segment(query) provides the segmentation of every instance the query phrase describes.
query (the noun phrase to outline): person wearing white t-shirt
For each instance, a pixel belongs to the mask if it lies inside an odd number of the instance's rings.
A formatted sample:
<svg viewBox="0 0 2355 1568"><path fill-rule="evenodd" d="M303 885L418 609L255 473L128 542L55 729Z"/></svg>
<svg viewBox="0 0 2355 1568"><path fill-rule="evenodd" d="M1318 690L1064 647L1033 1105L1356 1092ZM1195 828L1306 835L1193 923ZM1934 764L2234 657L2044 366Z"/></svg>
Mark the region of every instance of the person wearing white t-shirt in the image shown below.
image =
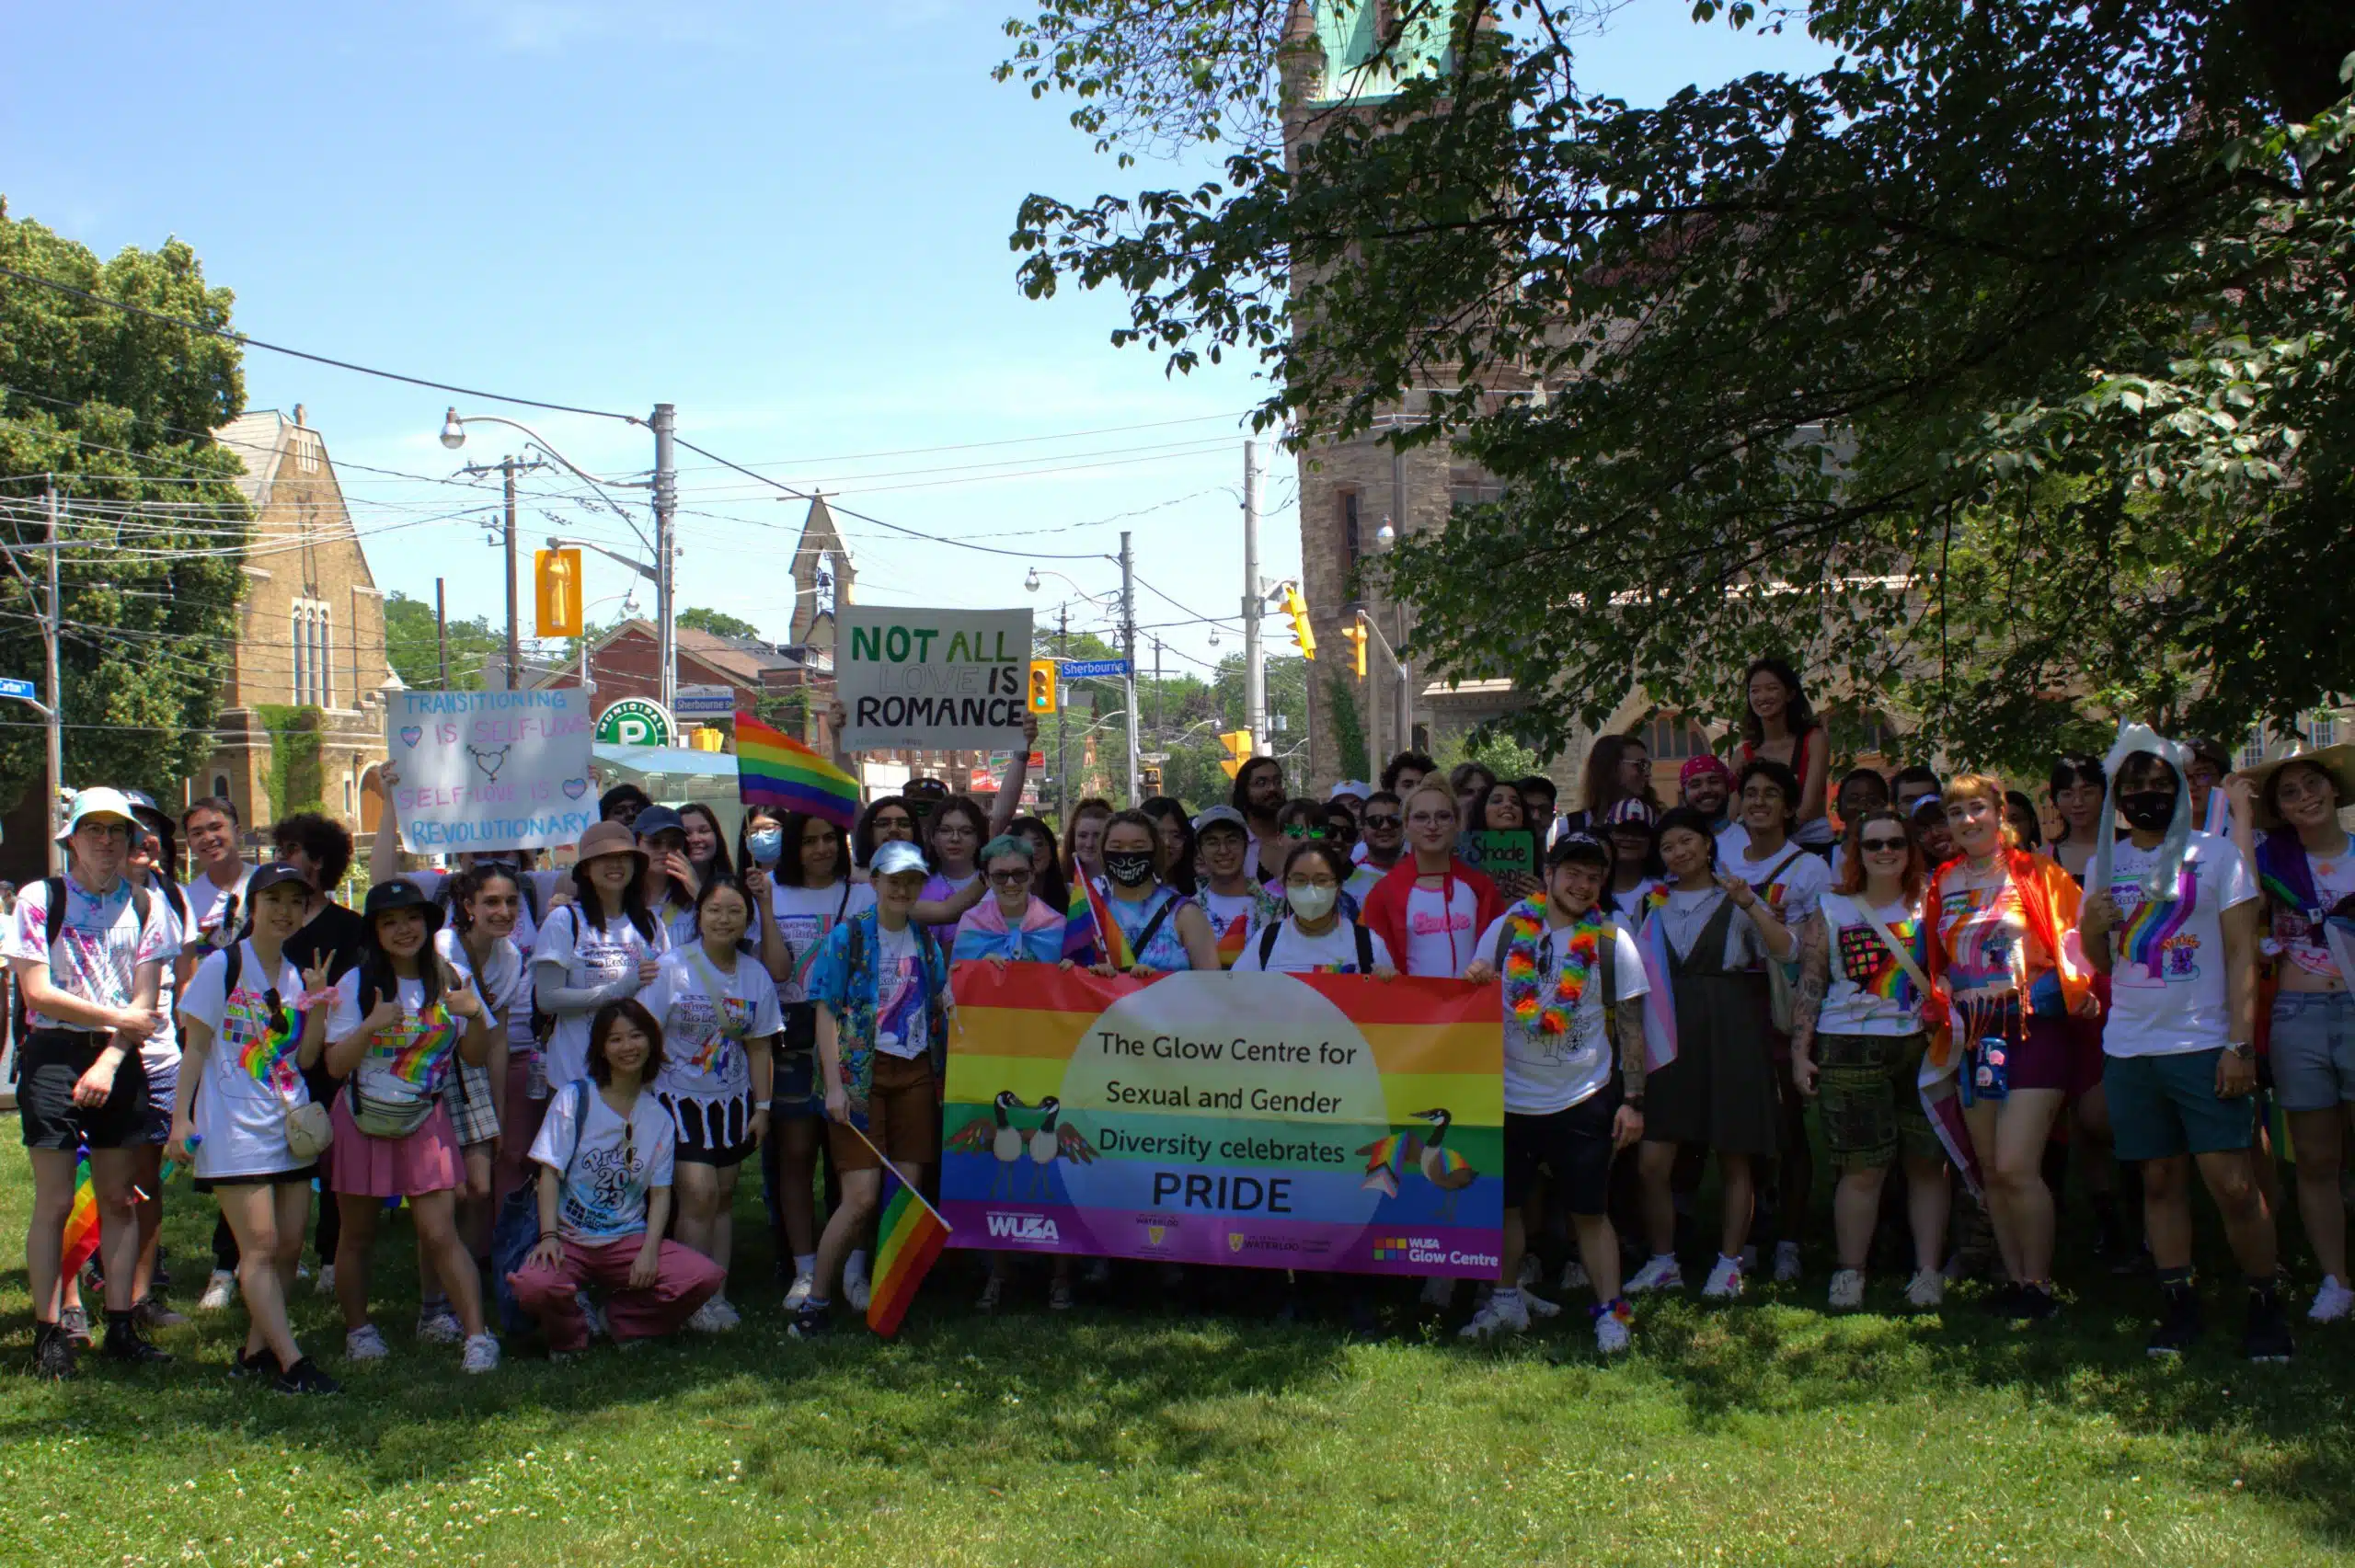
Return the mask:
<svg viewBox="0 0 2355 1568"><path fill-rule="evenodd" d="M1547 855L1545 891L1511 908L1487 928L1464 979L1484 984L1502 979L1505 1192L1500 1282L1462 1334L1472 1340L1526 1330L1532 1307L1549 1316L1555 1310L1518 1286L1530 1218L1542 1179L1571 1218L1580 1260L1599 1302L1593 1313L1597 1345L1608 1355L1627 1348L1631 1311L1621 1291L1619 1242L1607 1212L1610 1172L1614 1156L1641 1140L1647 1053L1641 1001L1649 986L1634 938L1600 904L1612 873L1613 852L1600 838L1575 830L1564 832Z"/></svg>
<svg viewBox="0 0 2355 1568"><path fill-rule="evenodd" d="M774 981L756 958L740 948L751 922L750 898L738 880L721 874L699 888L695 906L699 940L663 956L656 979L639 998L662 1026L665 1061L656 1082L657 1098L673 1120L677 1167L677 1240L713 1260L725 1276L732 1256L732 1204L741 1162L767 1137L773 1085L773 1042L783 1027ZM722 1290L703 1304L690 1325L705 1333L732 1329L741 1321Z"/></svg>
<svg viewBox="0 0 2355 1568"><path fill-rule="evenodd" d="M308 1223L316 1153L295 1154L288 1135L317 1116L303 1074L322 1053L324 1035L302 1026L308 988L326 989L325 963L307 982L282 952L303 923L310 890L306 874L292 864L275 863L254 871L247 890L253 929L246 941L206 956L179 999L186 1044L166 1155L178 1162L192 1162L198 1181L213 1190L238 1246L238 1286L248 1310L250 1330L236 1359L240 1372L273 1376L281 1392L333 1393L340 1387L300 1350L290 1323L287 1305Z"/></svg>
<svg viewBox="0 0 2355 1568"><path fill-rule="evenodd" d="M1232 969L1262 930L1282 917L1281 898L1251 874L1252 842L1246 819L1232 807L1213 805L1195 818L1192 827L1204 875L1195 898L1208 922L1222 967Z"/></svg>
<svg viewBox="0 0 2355 1568"><path fill-rule="evenodd" d="M1503 908L1493 881L1458 858L1454 853L1460 821L1455 797L1443 783L1435 779L1418 787L1404 803L1409 853L1366 896L1360 918L1384 942L1406 975L1459 979L1476 955L1476 937Z"/></svg>
<svg viewBox="0 0 2355 1568"><path fill-rule="evenodd" d="M550 917L537 936L531 960L534 1004L554 1021L545 1049L544 1085L550 1088L585 1075L589 1028L593 1015L606 1002L634 996L656 977L659 958L670 948L665 929L647 907L639 888L649 857L626 826L611 821L595 824L583 833L572 874L578 899Z"/></svg>
<svg viewBox="0 0 2355 1568"><path fill-rule="evenodd" d="M1282 973L1364 974L1386 979L1397 975L1391 955L1380 937L1339 913L1338 899L1350 869L1345 852L1335 844L1311 841L1296 845L1287 858L1283 884L1288 912L1247 943L1232 967L1238 972Z"/></svg>
<svg viewBox="0 0 2355 1568"><path fill-rule="evenodd" d="M2146 1234L2165 1299L2162 1323L2147 1346L2154 1356L2179 1355L2198 1339L2201 1322L2191 1272L2190 1168L2196 1164L2220 1215L2248 1288L2243 1353L2253 1361L2287 1361L2293 1346L2277 1291L2277 1238L2252 1171L2257 1079L2253 1040L2258 905L2253 879L2239 850L2229 840L2188 830L2189 809L2177 748L2158 741L2166 750L2133 750L2111 769L2112 792L2130 837L2096 862L2080 915L2079 937L2094 971L2111 978L2111 1007L2104 1027L2104 1082L2119 1158L2142 1162Z"/></svg>
<svg viewBox="0 0 2355 1568"><path fill-rule="evenodd" d="M218 796L199 799L182 810L179 826L196 874L182 887L190 906L188 938L192 944L210 950L224 947L236 935L246 917L249 878L254 869L239 854L237 813L234 804Z"/></svg>
<svg viewBox="0 0 2355 1568"><path fill-rule="evenodd" d="M1819 904L1823 918L1803 935L1792 1045L1792 1078L1801 1093L1821 1099L1821 1126L1838 1173L1833 1207L1838 1266L1830 1283L1829 1305L1842 1310L1862 1306L1867 1262L1888 1170L1902 1156L1915 1260L1906 1296L1914 1307L1932 1308L1943 1302L1942 1249L1947 1216L1949 1183L1944 1150L1922 1104L1916 1083L1928 1042L1922 1017L1926 949L1921 924L1928 872L1904 816L1883 806L1847 810L1843 879Z"/></svg>

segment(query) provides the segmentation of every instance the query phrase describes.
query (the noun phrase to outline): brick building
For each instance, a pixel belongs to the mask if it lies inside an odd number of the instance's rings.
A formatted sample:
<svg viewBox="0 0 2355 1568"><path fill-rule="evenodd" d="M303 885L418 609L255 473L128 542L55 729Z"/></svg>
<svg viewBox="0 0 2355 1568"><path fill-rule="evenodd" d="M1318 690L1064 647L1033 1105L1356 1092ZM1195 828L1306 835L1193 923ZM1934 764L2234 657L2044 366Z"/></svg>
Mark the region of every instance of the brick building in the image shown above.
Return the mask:
<svg viewBox="0 0 2355 1568"><path fill-rule="evenodd" d="M679 685L720 684L734 689L739 707L756 712L762 702L781 699L804 698L814 735L824 724L824 699L809 700L810 673L802 661L756 639L726 637L687 626L675 628L676 679ZM661 689L658 627L649 620L636 618L622 623L590 647L589 655L592 710L600 714L613 703L627 696L659 701ZM525 684L534 689L574 689L581 683L577 664L528 668Z"/></svg>
<svg viewBox="0 0 2355 1568"><path fill-rule="evenodd" d="M284 812L315 802L361 833L373 832L378 803L372 771L385 760L384 694L402 685L387 663L383 603L322 438L297 404L291 418L273 410L247 413L214 432L215 439L243 458L246 474L236 482L253 508L255 521L243 570L247 579L237 637L220 692L214 753L185 784L185 798L221 794L235 802L249 833Z"/></svg>

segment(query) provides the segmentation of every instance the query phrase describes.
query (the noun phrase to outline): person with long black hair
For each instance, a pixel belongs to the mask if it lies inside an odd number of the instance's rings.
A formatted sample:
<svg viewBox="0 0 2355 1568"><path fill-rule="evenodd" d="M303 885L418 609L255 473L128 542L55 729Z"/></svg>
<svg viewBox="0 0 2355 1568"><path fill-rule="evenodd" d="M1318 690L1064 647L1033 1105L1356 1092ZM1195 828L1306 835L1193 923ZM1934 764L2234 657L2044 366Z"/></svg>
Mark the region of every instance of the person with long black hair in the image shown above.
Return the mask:
<svg viewBox="0 0 2355 1568"><path fill-rule="evenodd" d="M1162 841L1163 859L1168 868L1166 878L1170 886L1188 898L1197 895L1197 850L1191 820L1182 803L1168 795L1156 795L1144 800L1139 808L1155 821Z"/></svg>
<svg viewBox="0 0 2355 1568"><path fill-rule="evenodd" d="M616 822L600 822L582 834L573 872L575 902L552 914L539 934L531 965L535 1005L553 1021L545 1048L545 1082L552 1087L586 1076L589 1027L596 1012L607 1002L634 996L659 973L659 959L670 947L667 932L647 907L641 883L649 858L628 829Z"/></svg>
<svg viewBox="0 0 2355 1568"><path fill-rule="evenodd" d="M729 876L736 874L719 819L712 808L703 802L688 802L678 807L688 864L700 885L718 876Z"/></svg>
<svg viewBox="0 0 2355 1568"><path fill-rule="evenodd" d="M1825 808L1830 754L1828 735L1809 702L1796 670L1786 661L1771 656L1752 661L1745 673L1745 699L1740 725L1743 738L1736 755L1736 766L1767 759L1788 768L1799 784L1792 841L1820 854L1828 854L1834 839Z"/></svg>
<svg viewBox="0 0 2355 1568"><path fill-rule="evenodd" d="M1071 888L1063 872L1058 840L1053 828L1040 816L1017 816L1009 825L1008 831L1025 839L1031 846L1034 875L1031 892L1059 912L1068 912Z"/></svg>

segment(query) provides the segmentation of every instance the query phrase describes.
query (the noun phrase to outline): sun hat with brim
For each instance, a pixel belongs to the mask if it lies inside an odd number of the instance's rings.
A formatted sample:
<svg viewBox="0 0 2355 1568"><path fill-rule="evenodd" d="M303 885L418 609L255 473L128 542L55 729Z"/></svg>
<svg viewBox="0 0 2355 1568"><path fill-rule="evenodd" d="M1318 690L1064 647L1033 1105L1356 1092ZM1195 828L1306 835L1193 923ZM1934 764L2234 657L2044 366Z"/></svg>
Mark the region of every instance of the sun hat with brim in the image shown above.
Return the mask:
<svg viewBox="0 0 2355 1568"><path fill-rule="evenodd" d="M869 867L870 878L881 877L912 873L928 873L928 867L923 853L915 844L903 841L892 841L877 847Z"/></svg>
<svg viewBox="0 0 2355 1568"><path fill-rule="evenodd" d="M420 885L405 877L396 877L376 884L370 888L363 903L363 918L372 923L382 915L408 909L417 909L424 913L430 931L440 928L442 912L440 906L427 895Z"/></svg>
<svg viewBox="0 0 2355 1568"><path fill-rule="evenodd" d="M2278 813L2269 810L2265 802L2267 784L2276 773L2292 763L2306 764L2321 770L2332 778L2338 791L2340 807L2355 806L2355 743L2341 743L2314 750L2296 752L2264 762L2246 773L2257 790L2256 814L2258 827L2269 831L2285 825Z"/></svg>
<svg viewBox="0 0 2355 1568"><path fill-rule="evenodd" d="M257 867L247 880L246 892L248 905L262 893L272 887L290 884L301 887L307 892L311 885L308 877L300 867L286 862L272 862Z"/></svg>
<svg viewBox="0 0 2355 1568"><path fill-rule="evenodd" d="M577 861L581 864L610 854L624 853L633 855L644 864L651 857L639 845L630 827L618 821L603 821L590 827L583 833L577 847Z"/></svg>
<svg viewBox="0 0 2355 1568"><path fill-rule="evenodd" d="M110 817L121 819L127 825L136 825L135 806L122 792L109 787L98 786L82 791L75 797L64 830L59 836L61 840L70 838L87 818Z"/></svg>

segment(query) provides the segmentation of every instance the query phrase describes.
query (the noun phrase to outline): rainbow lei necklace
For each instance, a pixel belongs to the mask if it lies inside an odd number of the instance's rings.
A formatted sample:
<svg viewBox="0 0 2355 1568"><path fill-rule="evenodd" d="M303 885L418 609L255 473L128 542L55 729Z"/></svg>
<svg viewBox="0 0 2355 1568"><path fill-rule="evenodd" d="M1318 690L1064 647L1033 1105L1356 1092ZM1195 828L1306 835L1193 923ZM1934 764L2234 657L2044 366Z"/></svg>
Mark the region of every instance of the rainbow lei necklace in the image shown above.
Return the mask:
<svg viewBox="0 0 2355 1568"><path fill-rule="evenodd" d="M1544 897L1534 897L1514 906L1507 914L1510 941L1505 958L1503 981L1505 1000L1515 1019L1524 1027L1554 1037L1566 1034L1599 955L1600 944L1610 927L1598 910L1591 910L1567 931L1566 960L1557 970L1551 997L1540 1001L1539 955L1548 934Z"/></svg>

